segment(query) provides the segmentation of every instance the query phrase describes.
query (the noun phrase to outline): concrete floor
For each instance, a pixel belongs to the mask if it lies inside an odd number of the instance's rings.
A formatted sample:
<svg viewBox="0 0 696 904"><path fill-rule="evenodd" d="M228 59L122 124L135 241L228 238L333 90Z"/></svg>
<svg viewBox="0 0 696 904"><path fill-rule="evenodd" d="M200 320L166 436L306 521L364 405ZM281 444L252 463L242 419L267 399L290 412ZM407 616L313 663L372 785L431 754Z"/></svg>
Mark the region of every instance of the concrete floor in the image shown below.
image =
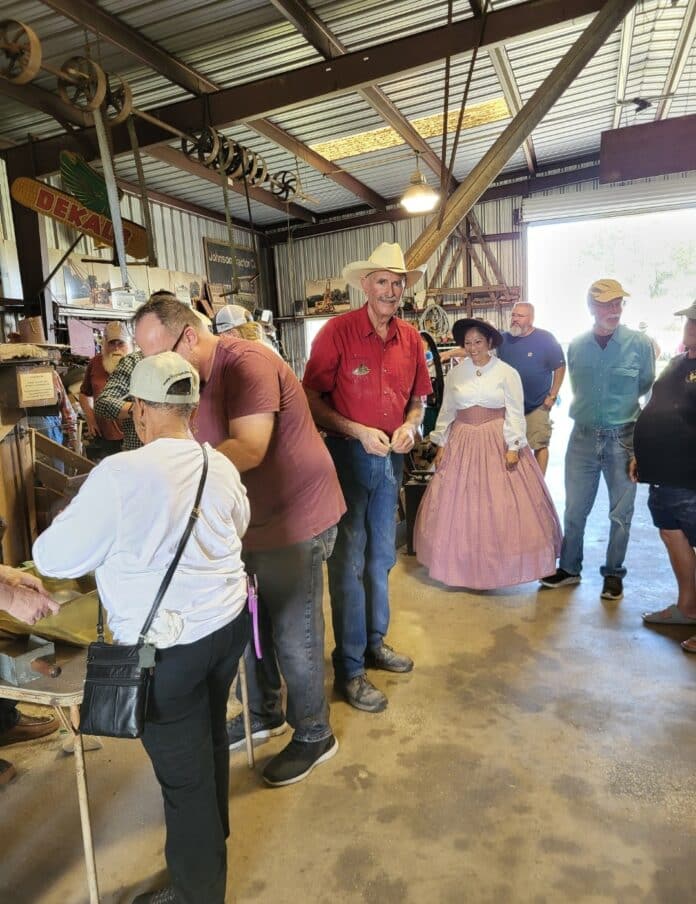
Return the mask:
<svg viewBox="0 0 696 904"><path fill-rule="evenodd" d="M640 612L673 602L673 582L664 551L645 507L645 488L640 488L630 547L625 599L619 603L600 602L601 579L598 574L608 531L604 488L588 536L583 584L576 587L541 592L532 584L500 592L472 593L446 589L426 579L423 568L401 551L393 574L391 643L415 656L416 670L406 677L375 673L373 680L389 694L390 707L380 715L363 714L338 701L332 705L332 721L341 745L340 753L301 784L283 789L264 788L258 771L289 739L282 736L259 748L257 772L248 771L243 752L231 758L232 779L228 901L234 904L309 902L320 904L557 904L561 902L686 904L695 900L691 870L696 859L696 792L691 784L696 736L693 701L696 661L678 648L690 629L645 629ZM0 794L0 901L16 904L75 904L87 901L72 760L62 752L60 735L7 749L21 775ZM138 742L106 741L102 750L88 754L89 782L102 902L120 904L154 883L164 862L160 793ZM556 437L549 483L562 513L561 436Z"/></svg>

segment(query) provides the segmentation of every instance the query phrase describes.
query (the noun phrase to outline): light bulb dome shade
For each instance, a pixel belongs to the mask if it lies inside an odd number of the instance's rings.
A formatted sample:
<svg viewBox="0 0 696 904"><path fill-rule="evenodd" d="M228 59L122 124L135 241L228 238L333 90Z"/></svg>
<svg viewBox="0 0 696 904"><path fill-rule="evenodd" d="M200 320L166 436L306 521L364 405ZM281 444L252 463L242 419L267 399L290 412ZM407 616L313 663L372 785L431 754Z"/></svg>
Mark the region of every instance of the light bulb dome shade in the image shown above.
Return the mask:
<svg viewBox="0 0 696 904"><path fill-rule="evenodd" d="M439 201L439 193L428 184L425 178L418 169L412 175L410 179L410 184L404 193L400 200L400 204L405 208L408 213L427 213L432 211L437 205Z"/></svg>

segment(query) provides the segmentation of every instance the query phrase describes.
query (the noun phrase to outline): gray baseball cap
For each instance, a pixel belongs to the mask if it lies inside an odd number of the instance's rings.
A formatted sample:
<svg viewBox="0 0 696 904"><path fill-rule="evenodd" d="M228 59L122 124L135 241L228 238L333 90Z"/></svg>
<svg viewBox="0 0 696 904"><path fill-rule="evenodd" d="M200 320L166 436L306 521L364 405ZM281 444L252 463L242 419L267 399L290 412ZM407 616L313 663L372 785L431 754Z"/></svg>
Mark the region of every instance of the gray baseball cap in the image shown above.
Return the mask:
<svg viewBox="0 0 696 904"><path fill-rule="evenodd" d="M696 320L696 300L688 308L674 312L675 316L682 315L686 317L691 320Z"/></svg>
<svg viewBox="0 0 696 904"><path fill-rule="evenodd" d="M130 382L130 393L131 397L157 403L164 403L178 405L197 404L199 400L199 376L192 366L180 355L172 351L168 351L142 359L133 370ZM171 387L181 381L188 381L188 389L183 392L171 392Z"/></svg>

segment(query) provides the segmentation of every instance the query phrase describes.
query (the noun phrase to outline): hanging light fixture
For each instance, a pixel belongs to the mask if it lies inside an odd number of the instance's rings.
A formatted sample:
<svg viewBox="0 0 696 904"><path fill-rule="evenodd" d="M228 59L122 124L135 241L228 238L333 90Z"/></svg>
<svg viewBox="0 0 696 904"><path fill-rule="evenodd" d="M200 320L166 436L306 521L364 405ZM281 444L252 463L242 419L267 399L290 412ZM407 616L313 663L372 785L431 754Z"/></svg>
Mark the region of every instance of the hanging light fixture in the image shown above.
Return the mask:
<svg viewBox="0 0 696 904"><path fill-rule="evenodd" d="M400 204L411 214L420 214L432 212L439 202L439 193L429 185L419 168L419 155L416 151L416 169L411 176L409 186L405 191L400 200Z"/></svg>

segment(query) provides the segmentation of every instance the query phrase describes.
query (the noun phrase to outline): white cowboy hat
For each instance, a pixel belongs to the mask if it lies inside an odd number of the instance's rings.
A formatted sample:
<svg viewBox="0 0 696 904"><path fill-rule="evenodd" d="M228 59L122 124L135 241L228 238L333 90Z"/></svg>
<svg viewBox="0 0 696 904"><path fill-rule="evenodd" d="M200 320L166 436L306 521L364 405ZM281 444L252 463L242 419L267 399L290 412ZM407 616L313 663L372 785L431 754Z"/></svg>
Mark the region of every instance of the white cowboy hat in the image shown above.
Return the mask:
<svg viewBox="0 0 696 904"><path fill-rule="evenodd" d="M356 261L348 264L343 270L343 278L352 286L357 289L362 289L360 279L375 271L384 270L405 275L406 288L410 288L420 279L427 268L423 266L412 270L407 270L402 249L398 243L389 244L383 241L373 252L368 261Z"/></svg>

